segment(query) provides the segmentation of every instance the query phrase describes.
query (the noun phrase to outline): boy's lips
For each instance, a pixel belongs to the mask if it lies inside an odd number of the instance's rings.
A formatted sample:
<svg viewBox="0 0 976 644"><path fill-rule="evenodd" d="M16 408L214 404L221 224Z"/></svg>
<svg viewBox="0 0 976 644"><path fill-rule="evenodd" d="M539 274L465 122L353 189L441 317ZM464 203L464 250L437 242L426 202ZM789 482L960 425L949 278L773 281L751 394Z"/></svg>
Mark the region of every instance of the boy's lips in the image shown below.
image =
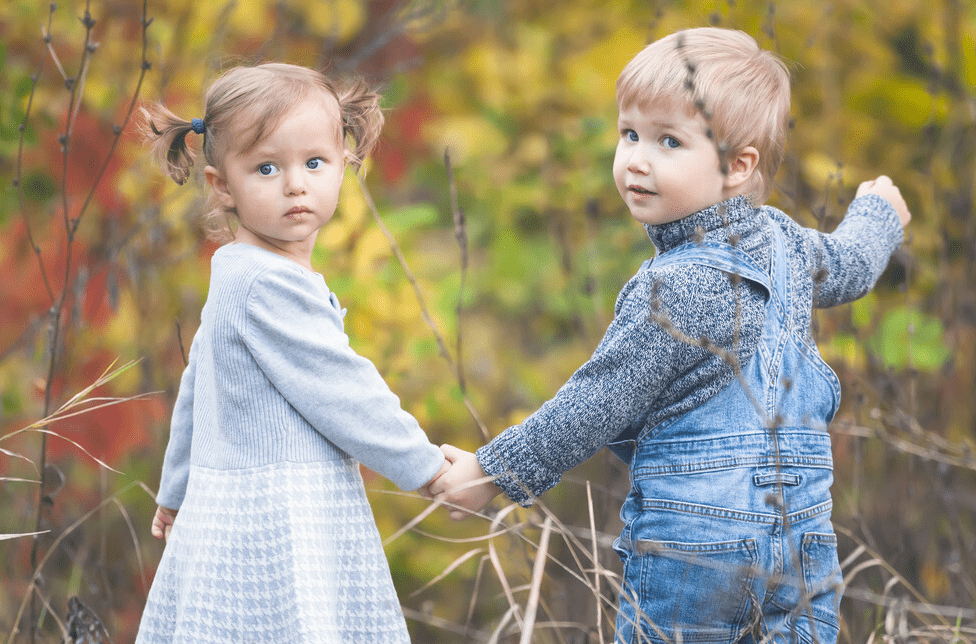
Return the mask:
<svg viewBox="0 0 976 644"><path fill-rule="evenodd" d="M302 206L297 206L290 209L286 212L286 216L294 215L312 212L309 208Z"/></svg>
<svg viewBox="0 0 976 644"><path fill-rule="evenodd" d="M652 191L637 185L628 185L628 191L642 196L649 195L655 195L656 193Z"/></svg>

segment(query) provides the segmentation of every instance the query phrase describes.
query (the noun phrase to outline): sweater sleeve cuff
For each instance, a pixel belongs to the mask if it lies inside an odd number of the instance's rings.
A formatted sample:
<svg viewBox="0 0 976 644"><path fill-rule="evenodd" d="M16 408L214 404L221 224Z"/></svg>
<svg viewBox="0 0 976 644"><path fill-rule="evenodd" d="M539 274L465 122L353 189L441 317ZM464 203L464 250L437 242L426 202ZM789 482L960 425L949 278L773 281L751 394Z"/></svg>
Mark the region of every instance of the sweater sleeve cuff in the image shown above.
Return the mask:
<svg viewBox="0 0 976 644"><path fill-rule="evenodd" d="M880 195L869 193L856 198L849 207L849 211L853 214L870 216L882 224L887 234L885 238L888 243L888 255L895 251L904 241L904 230L894 206Z"/></svg>
<svg viewBox="0 0 976 644"><path fill-rule="evenodd" d="M520 426L512 426L486 445L477 450L476 455L479 463L487 475L496 477L494 483L513 501L524 507L531 506L536 497L559 482L560 476L539 460L525 441Z"/></svg>

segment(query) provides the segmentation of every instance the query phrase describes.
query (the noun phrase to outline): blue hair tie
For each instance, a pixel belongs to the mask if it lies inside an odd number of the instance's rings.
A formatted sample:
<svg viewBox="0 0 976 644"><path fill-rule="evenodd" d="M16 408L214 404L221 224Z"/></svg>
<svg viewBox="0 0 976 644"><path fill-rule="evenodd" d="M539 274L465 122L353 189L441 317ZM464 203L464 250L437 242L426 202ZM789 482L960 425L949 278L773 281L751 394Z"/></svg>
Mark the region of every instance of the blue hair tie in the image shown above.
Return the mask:
<svg viewBox="0 0 976 644"><path fill-rule="evenodd" d="M205 131L205 125L203 120L198 118L193 118L190 123L192 131L197 134L203 134Z"/></svg>

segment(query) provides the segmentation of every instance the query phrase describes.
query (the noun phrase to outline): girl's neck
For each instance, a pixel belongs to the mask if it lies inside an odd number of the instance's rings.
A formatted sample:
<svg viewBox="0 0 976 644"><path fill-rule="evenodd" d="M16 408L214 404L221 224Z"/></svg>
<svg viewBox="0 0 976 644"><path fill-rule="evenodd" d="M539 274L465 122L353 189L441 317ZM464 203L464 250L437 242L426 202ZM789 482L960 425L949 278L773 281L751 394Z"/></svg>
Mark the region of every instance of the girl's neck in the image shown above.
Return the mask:
<svg viewBox="0 0 976 644"><path fill-rule="evenodd" d="M311 264L311 257L316 238L314 235L302 244L291 243L286 247L277 246L272 242L260 236L256 235L242 226L239 226L236 232L232 243L251 245L276 254L293 262L310 271L315 272Z"/></svg>

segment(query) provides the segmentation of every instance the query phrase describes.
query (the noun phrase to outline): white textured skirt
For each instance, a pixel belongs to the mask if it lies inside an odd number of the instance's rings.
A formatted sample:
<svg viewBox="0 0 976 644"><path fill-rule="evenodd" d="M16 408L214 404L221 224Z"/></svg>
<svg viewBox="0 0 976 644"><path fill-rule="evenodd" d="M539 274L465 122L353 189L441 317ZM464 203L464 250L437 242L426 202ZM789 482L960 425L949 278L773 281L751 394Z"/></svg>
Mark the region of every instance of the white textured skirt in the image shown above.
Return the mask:
<svg viewBox="0 0 976 644"><path fill-rule="evenodd" d="M409 637L356 461L347 459L320 463L279 463L246 470L216 470L192 466L187 491L153 581L136 640L137 644L178 643L303 643L334 644L358 642L409 643Z"/></svg>

